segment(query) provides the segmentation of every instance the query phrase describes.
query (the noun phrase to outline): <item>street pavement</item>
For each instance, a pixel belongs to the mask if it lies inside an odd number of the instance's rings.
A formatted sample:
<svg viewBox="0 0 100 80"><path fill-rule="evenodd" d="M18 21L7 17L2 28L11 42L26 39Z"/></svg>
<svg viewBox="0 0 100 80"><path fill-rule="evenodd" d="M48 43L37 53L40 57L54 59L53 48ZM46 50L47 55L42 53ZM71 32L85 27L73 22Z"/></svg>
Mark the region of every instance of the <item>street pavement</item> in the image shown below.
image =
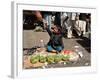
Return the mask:
<svg viewBox="0 0 100 80"><path fill-rule="evenodd" d="M73 67L77 66L75 67L84 66L90 66L91 64L91 46L90 48L91 45L90 40L86 38L77 38L75 37L70 39L66 38L63 38L64 45L64 49L67 50L74 50L74 46L80 46L81 49L83 53L83 57L78 61L75 63L70 63L66 65L57 64L53 65L53 64L48 66L49 69L52 65L53 68L60 67ZM32 30L23 30L23 48L26 49L24 48L29 48L29 49L35 46L41 46L41 40L43 40L44 44L48 44L47 43L49 40L49 36L47 32L35 32ZM24 51L23 52L24 54Z"/></svg>

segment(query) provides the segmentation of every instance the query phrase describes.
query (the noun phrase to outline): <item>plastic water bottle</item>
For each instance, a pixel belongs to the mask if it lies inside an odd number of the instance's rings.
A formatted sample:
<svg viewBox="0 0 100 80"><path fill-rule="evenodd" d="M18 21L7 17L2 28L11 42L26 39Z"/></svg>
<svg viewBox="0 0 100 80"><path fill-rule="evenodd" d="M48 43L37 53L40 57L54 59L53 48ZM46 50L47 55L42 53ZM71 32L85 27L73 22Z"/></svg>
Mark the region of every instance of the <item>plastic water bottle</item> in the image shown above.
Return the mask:
<svg viewBox="0 0 100 80"><path fill-rule="evenodd" d="M42 40L40 40L41 44L41 47L44 48L44 41Z"/></svg>

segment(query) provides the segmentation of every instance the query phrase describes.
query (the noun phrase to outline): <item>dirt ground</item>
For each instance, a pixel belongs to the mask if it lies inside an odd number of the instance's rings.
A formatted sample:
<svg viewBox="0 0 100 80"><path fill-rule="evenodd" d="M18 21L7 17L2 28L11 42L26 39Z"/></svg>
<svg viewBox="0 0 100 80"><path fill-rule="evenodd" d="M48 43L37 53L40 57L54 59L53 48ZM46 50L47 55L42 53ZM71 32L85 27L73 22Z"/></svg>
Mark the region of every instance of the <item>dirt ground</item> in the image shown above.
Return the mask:
<svg viewBox="0 0 100 80"><path fill-rule="evenodd" d="M73 67L86 66L90 66L91 64L91 54L90 49L91 49L90 45L90 41L86 38L73 38L69 39L67 38L63 38L64 45L64 49L67 50L73 50L76 45L81 47L79 48L81 48L83 52L83 56L78 62L74 63L70 63L66 65L60 64L54 64L48 65L47 69L48 68L54 67L52 68L61 67ZM32 30L23 30L23 48L26 49L26 48L30 49L31 48L34 46L40 46L40 40L43 40L45 45L46 43L47 45L48 39L49 41L49 36L47 32L35 32ZM26 53L24 49L23 51L23 52L24 57Z"/></svg>

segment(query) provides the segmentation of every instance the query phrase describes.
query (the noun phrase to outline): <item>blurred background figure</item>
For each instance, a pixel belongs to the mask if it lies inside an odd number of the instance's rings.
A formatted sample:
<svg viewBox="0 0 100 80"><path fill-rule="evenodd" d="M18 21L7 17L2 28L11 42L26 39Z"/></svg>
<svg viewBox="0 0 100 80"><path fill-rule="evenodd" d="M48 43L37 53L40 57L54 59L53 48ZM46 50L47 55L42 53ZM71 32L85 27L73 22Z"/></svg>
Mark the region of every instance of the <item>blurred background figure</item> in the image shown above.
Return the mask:
<svg viewBox="0 0 100 80"><path fill-rule="evenodd" d="M86 31L86 21L81 20L79 19L79 15L77 14L75 18L74 25L74 29L78 35L79 36L83 37L81 36L85 35Z"/></svg>
<svg viewBox="0 0 100 80"><path fill-rule="evenodd" d="M52 20L51 21L52 17L52 13L50 12L44 12L44 15L43 15L45 22L46 20L46 24L51 30L52 22L51 24Z"/></svg>
<svg viewBox="0 0 100 80"><path fill-rule="evenodd" d="M34 11L34 13L33 13L36 17L38 21L42 21L43 20L42 15L40 11Z"/></svg>
<svg viewBox="0 0 100 80"><path fill-rule="evenodd" d="M46 31L44 27L45 26L49 27L50 30L53 24L55 25L59 25L56 27L58 27L62 28L63 36L69 38L75 37L75 36L79 37L77 36L82 36L90 38L89 35L90 37L91 31L91 14L87 13L83 13L69 12L57 12L41 11L36 11L24 10L23 13L23 29L29 30L33 29L35 31Z"/></svg>
<svg viewBox="0 0 100 80"><path fill-rule="evenodd" d="M65 36L67 36L67 38L72 38L72 22L71 18L72 14L67 12L63 12L61 18L63 19L61 21L62 27L65 33Z"/></svg>

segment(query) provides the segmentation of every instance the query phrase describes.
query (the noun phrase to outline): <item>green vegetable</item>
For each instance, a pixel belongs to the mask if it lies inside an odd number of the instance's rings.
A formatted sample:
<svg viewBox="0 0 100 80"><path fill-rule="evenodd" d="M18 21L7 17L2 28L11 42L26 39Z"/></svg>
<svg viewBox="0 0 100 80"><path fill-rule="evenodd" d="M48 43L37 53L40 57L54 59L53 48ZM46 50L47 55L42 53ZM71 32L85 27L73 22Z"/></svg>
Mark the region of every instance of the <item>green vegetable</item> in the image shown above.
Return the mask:
<svg viewBox="0 0 100 80"><path fill-rule="evenodd" d="M54 55L51 55L47 56L47 62L50 63L54 63Z"/></svg>
<svg viewBox="0 0 100 80"><path fill-rule="evenodd" d="M62 59L63 61L67 61L70 57L69 55L63 55Z"/></svg>
<svg viewBox="0 0 100 80"><path fill-rule="evenodd" d="M61 61L62 59L62 55L58 55L60 54L56 55L55 56L55 60L54 60L56 63Z"/></svg>
<svg viewBox="0 0 100 80"><path fill-rule="evenodd" d="M37 63L38 61L39 63L39 55L32 55L30 58L30 62L33 64Z"/></svg>
<svg viewBox="0 0 100 80"><path fill-rule="evenodd" d="M45 63L46 61L46 57L42 55L41 55L39 59L39 60L41 63Z"/></svg>

